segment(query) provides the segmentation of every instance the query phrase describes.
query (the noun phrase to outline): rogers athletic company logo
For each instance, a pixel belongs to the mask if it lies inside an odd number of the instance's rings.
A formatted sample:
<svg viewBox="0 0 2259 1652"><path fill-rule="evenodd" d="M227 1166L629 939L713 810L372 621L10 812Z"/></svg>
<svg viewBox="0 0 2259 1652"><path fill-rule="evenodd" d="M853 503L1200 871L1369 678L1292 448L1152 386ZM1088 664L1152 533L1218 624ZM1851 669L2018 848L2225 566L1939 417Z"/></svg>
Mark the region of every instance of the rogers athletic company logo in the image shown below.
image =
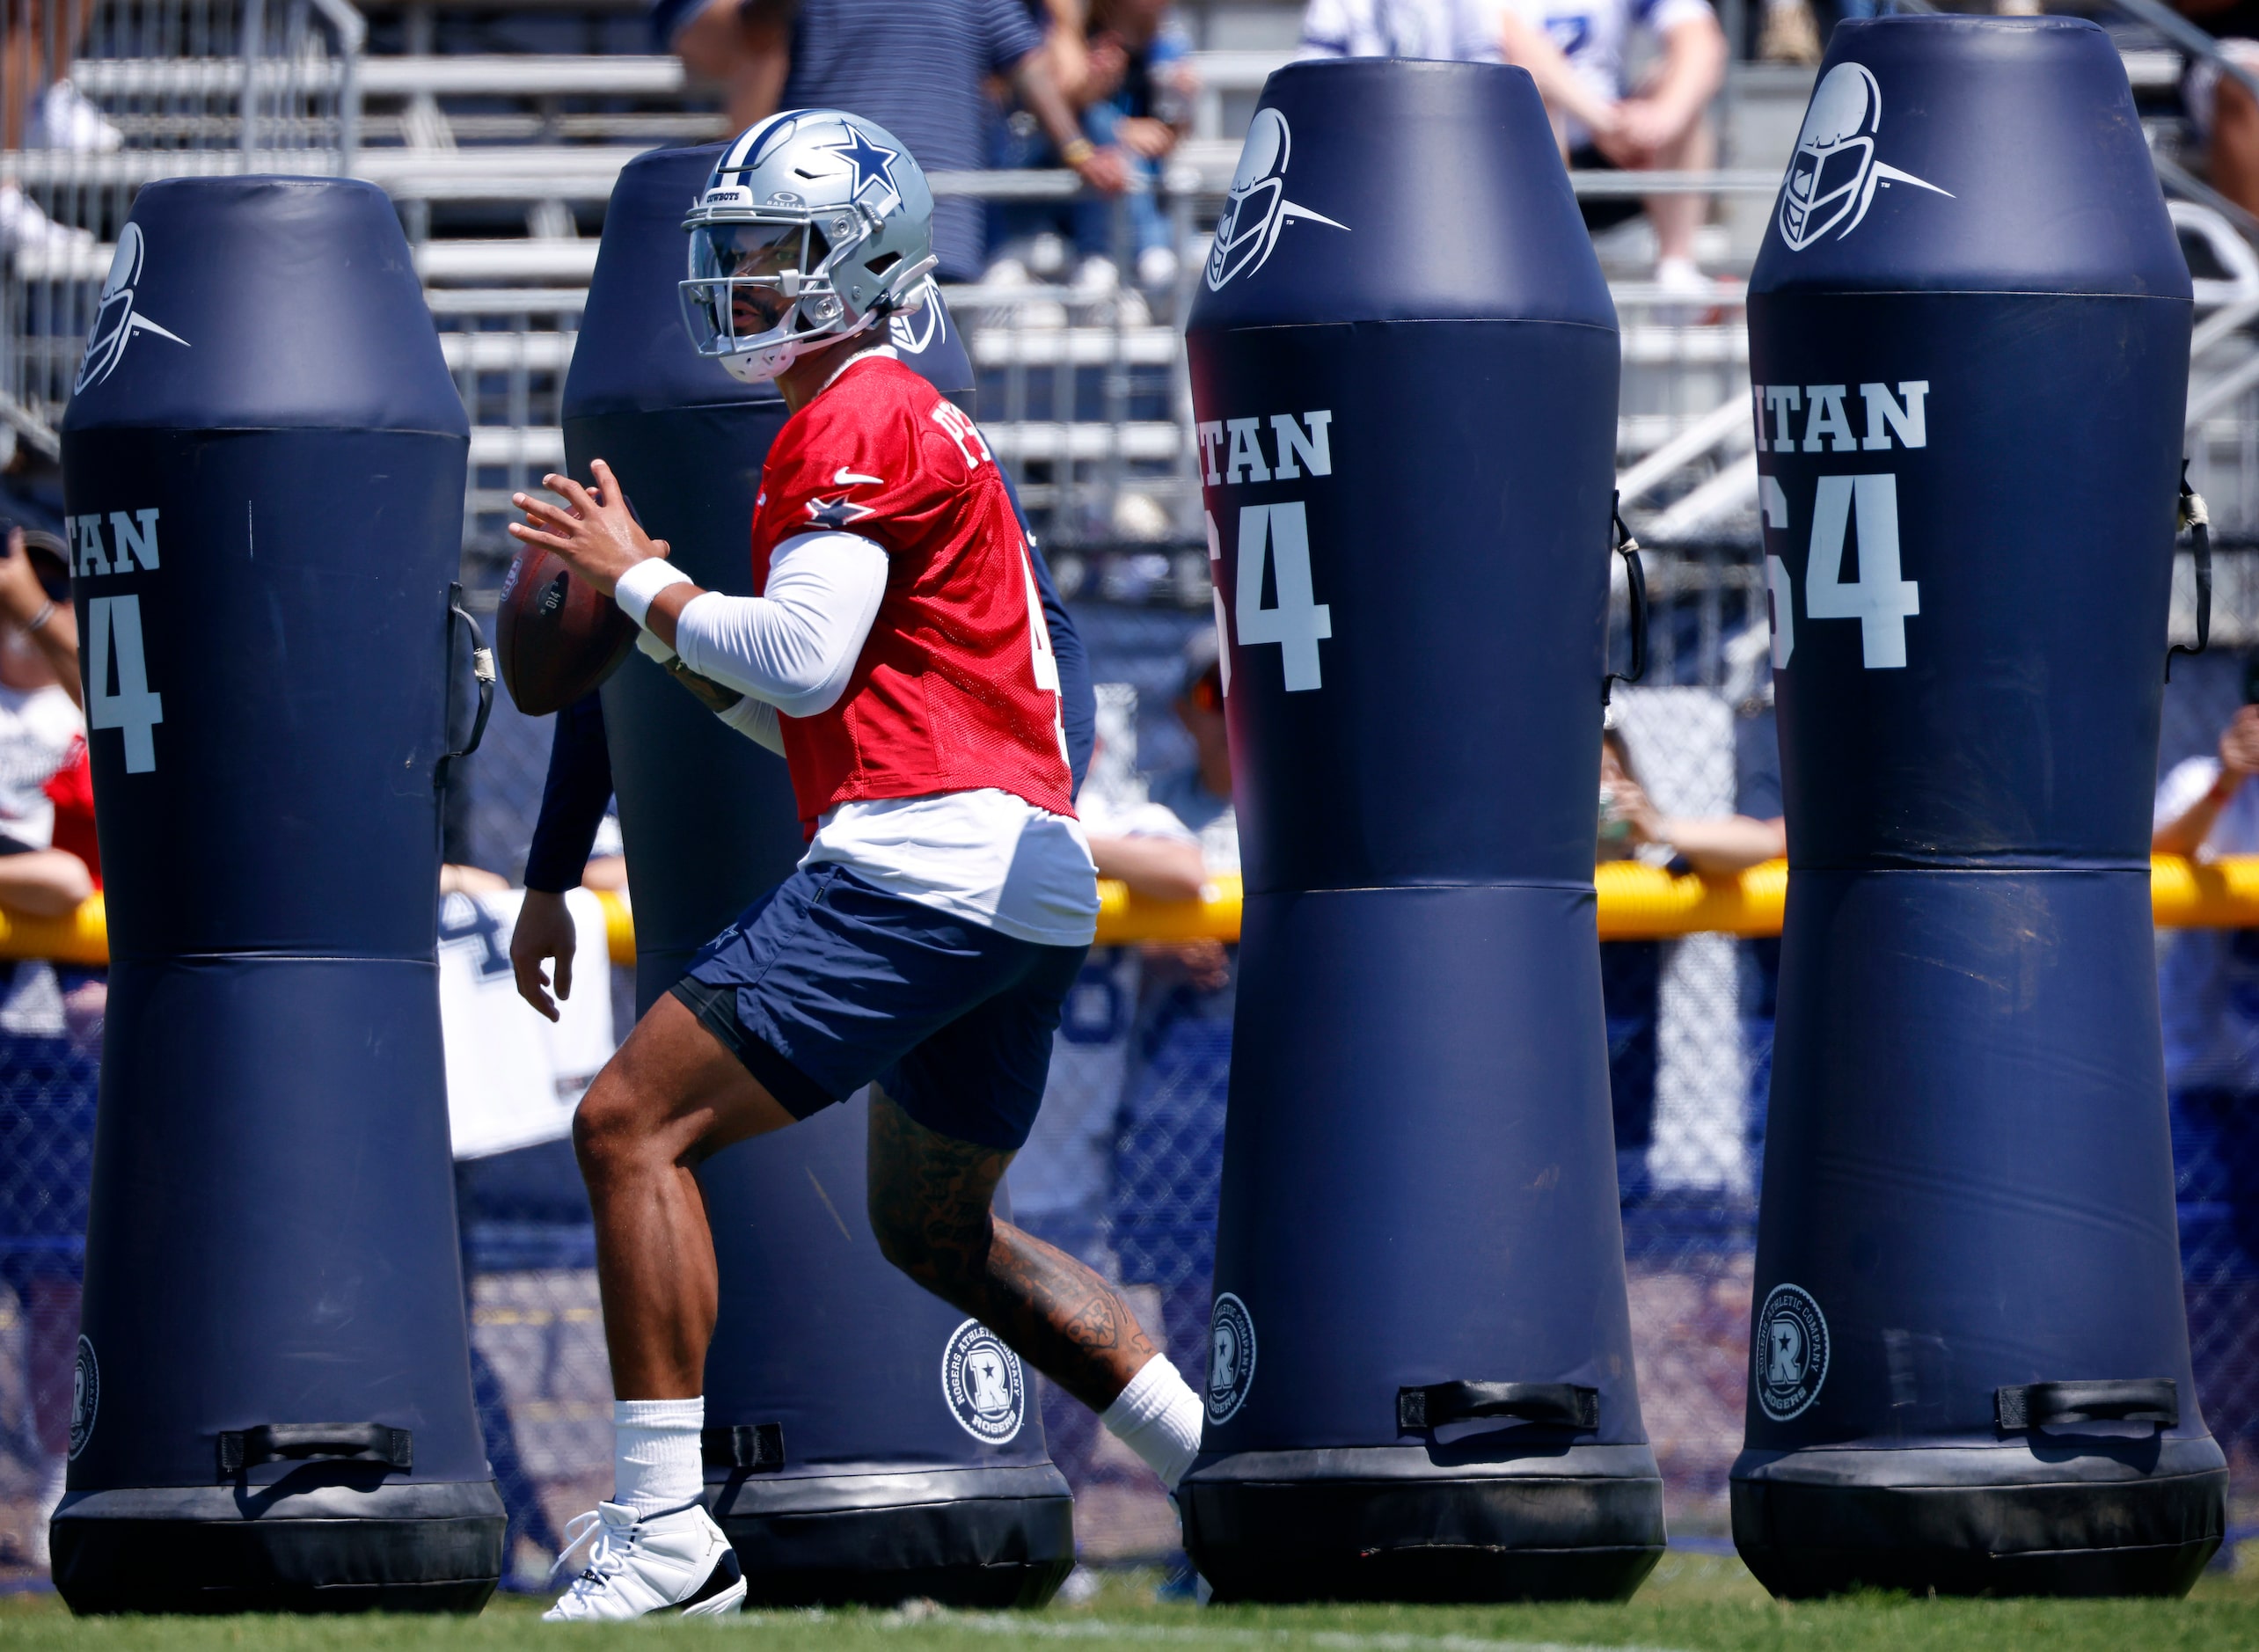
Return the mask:
<svg viewBox="0 0 2259 1652"><path fill-rule="evenodd" d="M1026 1411L1026 1381L1020 1360L987 1326L969 1319L958 1327L944 1347L941 1372L944 1396L960 1426L976 1440L998 1445L1014 1438L1023 1425Z"/></svg>
<svg viewBox="0 0 2259 1652"><path fill-rule="evenodd" d="M1217 1297L1211 1314L1210 1361L1205 1394L1207 1421L1219 1424L1228 1421L1246 1402L1256 1366L1257 1343L1251 1316L1242 1299L1226 1291Z"/></svg>
<svg viewBox="0 0 2259 1652"><path fill-rule="evenodd" d="M1864 65L1849 62L1838 64L1822 79L1809 106L1782 188L1778 220L1782 239L1791 251L1801 251L1842 225L1840 238L1850 234L1864 218L1879 187L1900 182L1952 199L1949 191L1875 159L1875 136L1881 124L1882 98L1876 79Z"/></svg>
<svg viewBox="0 0 2259 1652"><path fill-rule="evenodd" d="M1238 275L1259 270L1270 256L1288 223L1305 221L1346 231L1350 227L1286 199L1283 194L1291 145L1290 130L1283 115L1275 108L1259 109L1251 124L1215 235L1206 274L1207 287L1217 291Z"/></svg>
<svg viewBox="0 0 2259 1652"><path fill-rule="evenodd" d="M91 1341L83 1333L77 1340L73 1382L73 1400L69 1435L68 1458L75 1460L85 1448L95 1426L99 1407L99 1368Z"/></svg>
<svg viewBox="0 0 2259 1652"><path fill-rule="evenodd" d="M135 334L146 332L188 348L188 341L143 315L135 309L135 292L144 260L144 238L138 224L129 222L122 229L102 289L97 318L89 332L81 367L74 385L74 394L103 382L114 372Z"/></svg>
<svg viewBox="0 0 2259 1652"><path fill-rule="evenodd" d="M1816 1401L1828 1371L1831 1346L1826 1321L1813 1297L1799 1286L1784 1283L1772 1290L1757 1320L1757 1334L1753 1339L1753 1378L1761 1407L1771 1420L1783 1422L1800 1414Z"/></svg>

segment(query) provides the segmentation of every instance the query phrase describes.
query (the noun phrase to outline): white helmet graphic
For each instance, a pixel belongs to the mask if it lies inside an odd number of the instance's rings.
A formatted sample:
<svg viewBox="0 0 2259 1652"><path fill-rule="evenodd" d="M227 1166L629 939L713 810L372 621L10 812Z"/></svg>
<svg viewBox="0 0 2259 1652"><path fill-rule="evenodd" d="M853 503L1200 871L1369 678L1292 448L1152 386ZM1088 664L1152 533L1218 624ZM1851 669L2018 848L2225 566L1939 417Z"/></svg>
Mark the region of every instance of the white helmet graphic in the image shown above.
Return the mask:
<svg viewBox="0 0 2259 1652"><path fill-rule="evenodd" d="M1284 199L1285 175L1291 153L1291 134L1286 119L1276 107L1259 108L1252 121L1217 226L1205 277L1210 290L1217 290L1239 274L1260 269L1268 259L1287 223L1299 219L1345 230L1349 226Z"/></svg>
<svg viewBox="0 0 2259 1652"><path fill-rule="evenodd" d="M1863 64L1840 62L1820 81L1809 106L1780 195L1779 225L1783 240L1792 251L1800 251L1841 225L1846 236L1864 218L1879 186L1900 181L1949 197L1948 192L1875 159L1875 134L1881 123L1882 95L1874 76Z"/></svg>
<svg viewBox="0 0 2259 1652"><path fill-rule="evenodd" d="M187 341L135 311L135 294L144 259L144 239L139 225L130 220L123 225L103 285L96 319L88 333L81 365L73 388L75 394L106 379L114 372L136 333L147 332L186 347Z"/></svg>

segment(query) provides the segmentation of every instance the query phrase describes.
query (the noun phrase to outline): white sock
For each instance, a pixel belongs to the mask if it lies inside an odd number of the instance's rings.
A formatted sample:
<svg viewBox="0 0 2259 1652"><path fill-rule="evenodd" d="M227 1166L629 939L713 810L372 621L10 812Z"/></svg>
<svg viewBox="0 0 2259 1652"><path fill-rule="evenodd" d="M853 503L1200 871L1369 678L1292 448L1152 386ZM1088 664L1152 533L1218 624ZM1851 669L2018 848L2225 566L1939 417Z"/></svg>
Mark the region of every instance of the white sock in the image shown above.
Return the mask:
<svg viewBox="0 0 2259 1652"><path fill-rule="evenodd" d="M1168 1489L1173 1491L1200 1451L1204 1414L1203 1404L1166 1356L1158 1355L1141 1368L1100 1419L1107 1429L1154 1469Z"/></svg>
<svg viewBox="0 0 2259 1652"><path fill-rule="evenodd" d="M681 1508L699 1499L705 1488L701 1436L704 1422L704 1400L700 1397L685 1400L616 1401L614 1405L615 1449L615 1502L634 1509L640 1517Z"/></svg>

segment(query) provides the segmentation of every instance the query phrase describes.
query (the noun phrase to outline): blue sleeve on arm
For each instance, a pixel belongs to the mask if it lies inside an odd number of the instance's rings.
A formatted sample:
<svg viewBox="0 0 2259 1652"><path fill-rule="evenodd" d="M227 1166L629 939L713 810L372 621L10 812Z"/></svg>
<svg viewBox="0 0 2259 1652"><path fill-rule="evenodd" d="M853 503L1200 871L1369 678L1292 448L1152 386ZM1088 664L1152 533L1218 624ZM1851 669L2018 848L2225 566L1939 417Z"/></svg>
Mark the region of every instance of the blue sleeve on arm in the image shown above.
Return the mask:
<svg viewBox="0 0 2259 1652"><path fill-rule="evenodd" d="M1063 726L1066 739L1073 790L1079 793L1093 757L1095 740L1095 702L1087 652L1071 618L1057 593L1052 576L1008 472L998 466L1028 547L1060 681Z"/></svg>
<svg viewBox="0 0 2259 1652"><path fill-rule="evenodd" d="M986 51L991 72L1007 76L1022 58L1042 45L1044 37L1019 0L982 0L977 8L987 40Z"/></svg>
<svg viewBox="0 0 2259 1652"><path fill-rule="evenodd" d="M523 886L530 889L558 894L579 886L613 789L601 698L594 691L557 713L541 804L528 854Z"/></svg>
<svg viewBox="0 0 2259 1652"><path fill-rule="evenodd" d="M1078 793L1086 776L1095 743L1095 701L1087 653L1074 621L1057 594L1042 552L1031 538L1030 552L1061 683L1063 720L1074 789Z"/></svg>

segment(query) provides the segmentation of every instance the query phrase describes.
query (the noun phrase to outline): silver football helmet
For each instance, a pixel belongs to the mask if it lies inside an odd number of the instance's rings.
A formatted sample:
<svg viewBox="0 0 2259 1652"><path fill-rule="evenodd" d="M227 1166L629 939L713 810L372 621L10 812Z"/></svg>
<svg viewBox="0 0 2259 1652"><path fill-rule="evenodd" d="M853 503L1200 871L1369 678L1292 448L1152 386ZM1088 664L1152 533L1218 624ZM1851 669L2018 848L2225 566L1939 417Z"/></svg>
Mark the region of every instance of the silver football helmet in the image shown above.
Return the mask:
<svg viewBox="0 0 2259 1652"><path fill-rule="evenodd" d="M778 113L746 130L726 149L684 225L690 233L689 276L679 285L684 315L697 349L745 383L772 378L804 353L919 308L931 287L932 196L921 170L905 146L872 121L835 110L793 110Z"/></svg>

